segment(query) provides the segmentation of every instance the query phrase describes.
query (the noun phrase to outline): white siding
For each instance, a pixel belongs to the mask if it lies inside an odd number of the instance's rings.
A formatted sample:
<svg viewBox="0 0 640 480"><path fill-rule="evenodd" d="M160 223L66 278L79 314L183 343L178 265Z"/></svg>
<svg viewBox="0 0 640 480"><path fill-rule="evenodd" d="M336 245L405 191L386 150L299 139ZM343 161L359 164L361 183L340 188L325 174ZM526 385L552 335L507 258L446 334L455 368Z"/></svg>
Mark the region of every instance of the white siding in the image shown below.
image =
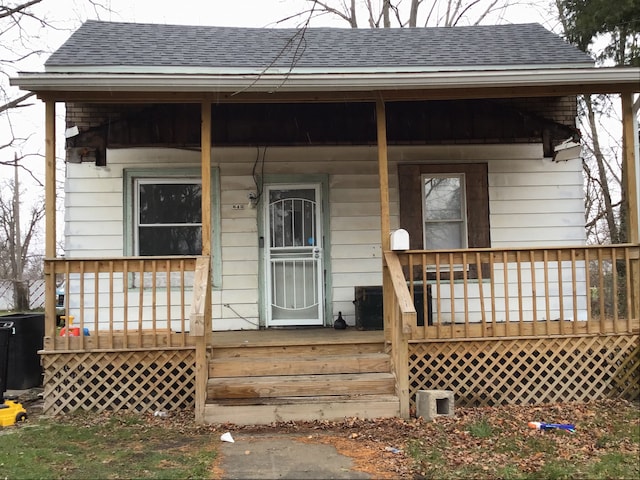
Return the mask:
<svg viewBox="0 0 640 480"><path fill-rule="evenodd" d="M554 246L584 244L586 241L584 221L583 179L580 159L557 163L539 159L492 160L489 164L489 183L491 238L493 247Z"/></svg>
<svg viewBox="0 0 640 480"><path fill-rule="evenodd" d="M548 291L545 292L544 275L544 265L539 262L535 264L535 270L532 275L530 264L521 265L520 282L518 286L518 273L515 265L510 265L507 271L507 291L505 296L504 270L502 264L496 265L493 272L495 298L492 310L491 293L491 284L486 278L481 285L475 280L470 281L467 289L468 303L468 317L470 322L481 322L484 310L485 320L489 322L520 321L532 321L534 311L534 297L537 320L558 320L562 318L566 320L586 320L587 310L586 281L586 272L584 262L578 262L576 269L576 290L572 289L572 270L569 262L565 262L561 265L562 295L560 295L560 285L557 263L552 261L548 264L547 271L549 280ZM464 286L459 282L454 282L452 305L451 286L448 281L442 281L439 286L432 282L433 312L434 323L438 319L443 323L449 323L453 320L459 323L465 320ZM480 300L480 291L482 287L484 306ZM519 292L522 297L522 306L518 299ZM560 306L560 297L562 297L562 310ZM438 317L438 304L441 308ZM546 295L550 297L547 305ZM440 302L436 301L439 293ZM535 278L535 291L533 288Z"/></svg>
<svg viewBox="0 0 640 480"><path fill-rule="evenodd" d="M100 168L88 163L76 164L68 163L66 167L65 198L65 228L64 233L65 255L70 258L87 257L116 257L124 255L123 227L124 223L123 172L125 168L172 168L178 166L199 168L200 162L199 152L164 149L117 149L107 151L108 166ZM98 222L92 230L82 226L92 222Z"/></svg>
<svg viewBox="0 0 640 480"><path fill-rule="evenodd" d="M465 163L479 161L488 163L491 236L494 247L584 244L584 228L581 166L579 160L556 164L543 160L541 146L504 145L496 146L463 145L430 147L389 147L389 174L391 229L399 228L397 163ZM320 174L328 176L330 223L324 237L330 240L332 274L330 281L333 304L329 312L334 319L339 310L350 324L355 324L354 285L381 285L380 212L377 155L376 147L346 147L318 148L267 148L263 172L260 164L258 172L271 176L298 176ZM127 168L154 168L199 167L200 153L186 150L138 148L107 151L107 167L98 167L88 164L68 164L65 192L65 250L68 257L122 256L125 244L123 237L124 213L123 171ZM257 328L260 311L259 257L259 211L248 203L248 193L256 190L252 174L258 153L255 148L213 149L213 162L220 170L220 216L222 259L222 287L213 294L215 329ZM448 301L443 298L442 312Z"/></svg>

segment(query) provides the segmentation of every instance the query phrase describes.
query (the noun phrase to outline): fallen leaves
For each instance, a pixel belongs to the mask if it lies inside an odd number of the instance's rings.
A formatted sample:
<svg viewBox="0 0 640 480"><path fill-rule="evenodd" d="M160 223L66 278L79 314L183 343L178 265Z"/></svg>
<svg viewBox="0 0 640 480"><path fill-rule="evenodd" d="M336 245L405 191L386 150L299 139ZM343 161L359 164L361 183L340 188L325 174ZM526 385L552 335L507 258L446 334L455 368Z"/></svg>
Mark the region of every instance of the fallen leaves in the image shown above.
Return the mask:
<svg viewBox="0 0 640 480"><path fill-rule="evenodd" d="M140 415L141 429L158 425L190 434L205 434L229 432L284 434L299 434L299 441L331 444L341 453L353 459L355 469L369 473L374 478L416 478L421 476L439 478L480 478L484 479L514 477L520 472L536 476L551 464L561 464L577 471L585 465L592 465L613 454L627 454L634 458L640 457L640 405L620 400L607 400L580 404L564 404L512 406L455 409L455 417L439 417L430 422L415 418L407 420L398 418L366 420L346 417L343 421L285 422L268 425L239 426L231 424L204 426L195 425L193 411L168 412L166 418L150 414ZM76 424L80 427L104 422L109 418L127 422L126 414L103 412L89 415L71 416L61 420ZM529 428L527 424L533 421L576 425L575 433L559 430L537 430Z"/></svg>
<svg viewBox="0 0 640 480"><path fill-rule="evenodd" d="M509 406L455 409L455 418L438 417L432 423L419 419L383 419L367 420L348 418L340 422L290 422L266 427L262 426L234 427L240 430L254 432L321 432L312 440L332 443L345 455L366 459L366 471L377 478L394 472L398 477L410 476L449 477L455 471L468 478L501 478L507 469L534 474L554 462L579 467L584 464L597 463L603 455L613 452L626 452L638 456L640 452L640 440L628 432L639 432L640 416L638 405L620 400L608 400L579 404L559 404L528 406ZM528 427L530 421L576 425L576 433L561 430L535 430Z"/></svg>

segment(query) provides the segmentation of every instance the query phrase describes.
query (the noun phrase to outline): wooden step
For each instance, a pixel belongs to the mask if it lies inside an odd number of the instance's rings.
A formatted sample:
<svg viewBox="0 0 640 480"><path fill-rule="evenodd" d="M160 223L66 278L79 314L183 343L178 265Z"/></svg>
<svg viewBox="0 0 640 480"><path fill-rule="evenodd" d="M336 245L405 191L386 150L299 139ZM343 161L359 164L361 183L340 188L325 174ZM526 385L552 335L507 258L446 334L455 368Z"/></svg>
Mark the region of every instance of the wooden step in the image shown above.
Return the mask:
<svg viewBox="0 0 640 480"><path fill-rule="evenodd" d="M250 344L238 346L220 346L214 345L211 354L211 359L222 358L255 358L277 356L288 356L313 355L318 357L329 355L357 355L371 353L384 353L384 343L380 342L367 342L365 343L323 343L311 345L263 345L265 344L254 345Z"/></svg>
<svg viewBox="0 0 640 480"><path fill-rule="evenodd" d="M214 333L208 368L207 403L205 410L205 423L265 424L278 421L339 420L348 417L374 418L381 417L394 417L399 415L399 401L395 394L395 379L391 372L390 357L385 352L383 332L338 331L331 329L296 330Z"/></svg>
<svg viewBox="0 0 640 480"><path fill-rule="evenodd" d="M356 417L365 419L380 418L389 418L399 416L399 401L397 397L392 395L363 395L361 396L330 396L308 397L286 397L263 399L256 399L251 403L247 400L241 402L231 401L210 402L205 406L204 421L209 424L233 423L238 425L259 424L269 424L274 422L323 420L332 421L339 421L347 417Z"/></svg>
<svg viewBox="0 0 640 480"><path fill-rule="evenodd" d="M208 400L271 397L300 397L326 395L382 395L395 393L395 379L391 373L363 373L357 374L300 375L282 376L238 377L210 378L207 385L207 396Z"/></svg>
<svg viewBox="0 0 640 480"><path fill-rule="evenodd" d="M356 355L324 355L316 357L294 355L287 357L280 356L260 358L251 356L247 357L215 358L209 362L209 378L255 376L305 375L320 374L361 373L390 372L390 356L383 353L364 353Z"/></svg>

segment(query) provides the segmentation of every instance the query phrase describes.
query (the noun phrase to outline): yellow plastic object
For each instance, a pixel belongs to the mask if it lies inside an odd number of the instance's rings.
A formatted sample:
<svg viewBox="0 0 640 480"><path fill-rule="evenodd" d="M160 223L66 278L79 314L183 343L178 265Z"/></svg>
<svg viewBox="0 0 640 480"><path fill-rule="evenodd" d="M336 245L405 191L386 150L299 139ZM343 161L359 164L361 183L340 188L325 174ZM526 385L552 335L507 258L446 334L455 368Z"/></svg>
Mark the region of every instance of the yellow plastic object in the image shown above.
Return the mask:
<svg viewBox="0 0 640 480"><path fill-rule="evenodd" d="M74 318L76 318L72 315L69 315L68 318L69 319L68 326L71 327L73 323ZM60 317L63 322L66 322L67 316L64 316L64 315Z"/></svg>
<svg viewBox="0 0 640 480"><path fill-rule="evenodd" d="M13 425L18 422L24 421L27 417L27 413L22 404L9 400L5 400L4 404L0 404L0 426L4 427Z"/></svg>

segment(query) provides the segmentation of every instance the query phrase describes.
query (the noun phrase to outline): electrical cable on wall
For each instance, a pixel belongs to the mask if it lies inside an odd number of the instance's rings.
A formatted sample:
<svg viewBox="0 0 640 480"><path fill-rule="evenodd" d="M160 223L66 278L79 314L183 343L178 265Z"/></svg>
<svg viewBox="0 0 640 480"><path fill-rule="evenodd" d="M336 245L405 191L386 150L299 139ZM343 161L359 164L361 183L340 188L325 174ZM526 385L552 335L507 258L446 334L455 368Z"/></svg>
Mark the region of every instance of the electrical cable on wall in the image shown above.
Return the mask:
<svg viewBox="0 0 640 480"><path fill-rule="evenodd" d="M267 147L265 146L262 153L261 166L261 171L259 176L256 175L257 166L260 161L260 148L258 145L257 149L257 153L252 170L252 175L256 189L256 197L254 201L256 205L259 202L263 192L264 180L264 176L265 160Z"/></svg>
<svg viewBox="0 0 640 480"><path fill-rule="evenodd" d="M259 324L250 320L247 318L238 313L235 309L228 304L224 303L223 306L231 310L236 316L250 324L259 328Z"/></svg>

